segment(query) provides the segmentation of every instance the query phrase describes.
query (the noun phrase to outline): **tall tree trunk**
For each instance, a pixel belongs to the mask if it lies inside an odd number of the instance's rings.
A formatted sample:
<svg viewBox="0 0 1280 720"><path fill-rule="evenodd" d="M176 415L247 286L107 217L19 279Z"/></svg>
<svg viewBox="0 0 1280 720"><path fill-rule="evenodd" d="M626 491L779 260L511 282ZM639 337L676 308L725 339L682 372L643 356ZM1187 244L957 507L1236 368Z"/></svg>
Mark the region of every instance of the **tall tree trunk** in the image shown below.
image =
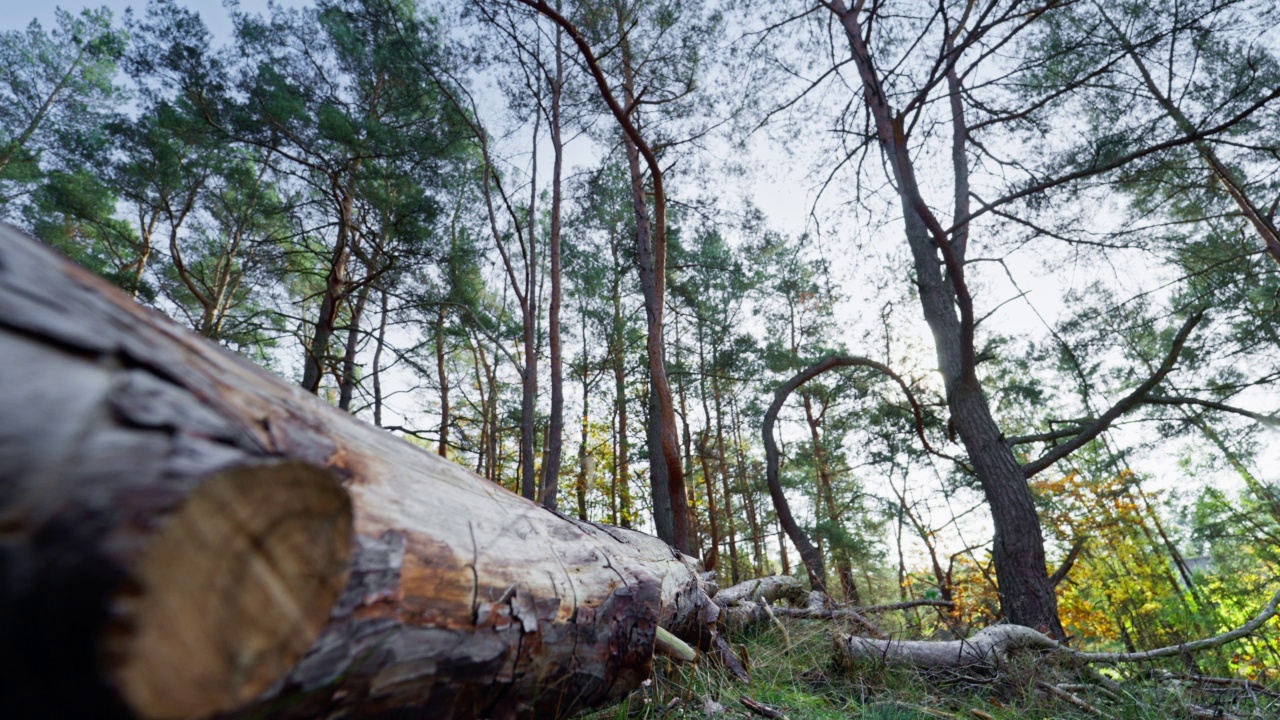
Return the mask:
<svg viewBox="0 0 1280 720"><path fill-rule="evenodd" d="M703 327L699 325L697 329L698 343L699 383L699 392L705 419L704 427L700 434L698 452L708 504L708 513L711 536L711 547L704 557L704 563L708 571L716 569L721 539L717 513L714 479L708 465L708 444L712 419L708 401L708 395L706 385L706 370Z"/></svg>
<svg viewBox="0 0 1280 720"><path fill-rule="evenodd" d="M374 398L373 408L374 422L376 426L382 427L383 396L381 382L381 359L386 343L386 334L388 314L389 293L384 290L380 292L380 316L379 327L376 339L376 346L372 364L372 375Z"/></svg>
<svg viewBox="0 0 1280 720"><path fill-rule="evenodd" d="M536 235L535 231L536 219L535 211L537 182L537 138L540 128L541 113L535 113L531 183L531 191L527 216L523 303L523 333L524 365L522 371L521 425L519 459L520 493L527 499L536 501L538 494L535 460L536 408L538 387L538 349L537 344L538 302ZM540 91L536 102L541 103Z"/></svg>
<svg viewBox="0 0 1280 720"><path fill-rule="evenodd" d="M646 313L647 327L646 349L650 384L650 427L649 437L651 489L654 507L655 523L659 537L685 552L690 550L691 522L676 427L674 405L665 365L663 334L664 326L666 230L665 225L665 201L660 180L660 169L652 165L655 185L655 202L659 204L655 228L651 226L644 178L640 165L640 148L629 134L623 134L628 159L636 224L637 266ZM622 65L624 100L628 108L635 108L636 90L625 16L618 14Z"/></svg>
<svg viewBox="0 0 1280 720"><path fill-rule="evenodd" d="M437 309L437 314L435 332L437 378L440 388L440 417L438 453L441 457L448 457L450 414L450 407L449 388L446 367L445 321L446 309L442 303Z"/></svg>
<svg viewBox="0 0 1280 720"><path fill-rule="evenodd" d="M742 423L736 400L731 398L736 463L738 470L738 483L743 492L749 527L752 532L753 557L757 576L764 575L764 534L756 512L754 492L749 485L744 450L745 446L741 434Z"/></svg>
<svg viewBox="0 0 1280 720"><path fill-rule="evenodd" d="M353 177L348 180L348 185L344 186L335 178L333 185L338 201L338 220L337 237L334 248L329 260L324 289L314 331L304 359L304 372L301 384L303 389L314 394L318 393L329 351L329 345L341 305L346 295L347 267L351 251L353 228L354 196ZM360 166L357 161L350 170L350 175L354 176Z"/></svg>
<svg viewBox="0 0 1280 720"><path fill-rule="evenodd" d="M777 522L777 533L780 549L780 557L782 568L782 575L790 575L791 568L787 546L787 539L780 522Z"/></svg>
<svg viewBox="0 0 1280 720"><path fill-rule="evenodd" d="M578 518L584 521L588 521L586 502L591 473L588 464L588 440L589 434L590 400L586 346L585 320L583 326L583 356L581 382L582 386L582 408L581 431L578 455L579 475L576 491Z"/></svg>
<svg viewBox="0 0 1280 720"><path fill-rule="evenodd" d="M626 341L624 319L622 313L620 278L616 276L613 288L613 327L612 360L615 384L615 406L617 429L614 456L615 478L615 501L617 505L615 524L631 528L632 512L629 483L629 449L626 386L625 348ZM613 248L616 268L618 256L616 243Z"/></svg>
<svg viewBox="0 0 1280 720"><path fill-rule="evenodd" d="M953 158L955 166L957 223L960 229L949 237L925 202L917 184L909 152L904 119L894 114L867 46L861 21L843 0L833 0L828 6L844 26L853 59L861 78L865 100L881 150L890 162L904 217L905 236L913 257L917 288L924 317L932 330L952 421L967 452L990 509L994 527L993 556L1004 614L1010 622L1043 630L1056 638L1066 637L1058 617L1055 592L1048 576L1043 538L1034 501L1023 470L995 420L975 368L973 304L964 277L964 260L967 241L968 168L964 153L958 150ZM960 90L950 78L955 141L963 144L967 137L961 110Z"/></svg>
<svg viewBox="0 0 1280 720"><path fill-rule="evenodd" d="M708 467L708 450L707 446L709 431L705 428L700 434L698 449L699 463L703 477L708 505L708 520L710 536L710 544L703 555L703 563L707 571L715 571L717 567L720 540L713 478Z"/></svg>
<svg viewBox="0 0 1280 720"><path fill-rule="evenodd" d="M550 509L556 509L562 452L564 392L560 313L561 305L561 232L563 143L561 133L561 98L564 80L562 30L556 29L556 76L552 86L551 115L551 136L554 154L552 188L551 222L549 244L551 284L551 294L549 306L549 326L551 403L544 471L543 504Z"/></svg>
<svg viewBox="0 0 1280 720"><path fill-rule="evenodd" d="M717 459L718 467L722 483L726 522L726 529L731 564L730 569L731 583L736 584L740 582L740 570L735 528L736 522L733 509L732 495L723 428L724 414L722 404L719 377L712 379L712 387L715 404Z"/></svg>

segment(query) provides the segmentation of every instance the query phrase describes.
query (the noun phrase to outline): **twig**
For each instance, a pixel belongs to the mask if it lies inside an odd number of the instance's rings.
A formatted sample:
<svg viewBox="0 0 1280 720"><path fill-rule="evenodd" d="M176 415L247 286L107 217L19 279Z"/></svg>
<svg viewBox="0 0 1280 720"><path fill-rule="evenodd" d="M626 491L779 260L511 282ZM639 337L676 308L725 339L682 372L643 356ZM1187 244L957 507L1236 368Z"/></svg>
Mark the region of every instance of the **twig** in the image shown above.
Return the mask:
<svg viewBox="0 0 1280 720"><path fill-rule="evenodd" d="M1256 692L1273 697L1280 697L1280 693L1269 689L1256 682L1243 678L1228 678L1179 673L1165 673L1161 679L1177 679L1206 684L1232 686L1239 687L1249 692Z"/></svg>
<svg viewBox="0 0 1280 720"><path fill-rule="evenodd" d="M789 653L793 650L793 645L787 628L783 625L774 613L769 602L761 598L760 601L765 612L774 624L779 628L783 635L785 643L785 652Z"/></svg>
<svg viewBox="0 0 1280 720"><path fill-rule="evenodd" d="M772 720L790 720L787 716L780 711L758 702L745 695L740 697L740 703L753 713Z"/></svg>
<svg viewBox="0 0 1280 720"><path fill-rule="evenodd" d="M1186 704L1186 708L1193 718L1204 718L1208 720L1244 720L1241 716L1231 714L1226 712L1220 708L1216 709L1212 709L1194 705Z"/></svg>
<svg viewBox="0 0 1280 720"><path fill-rule="evenodd" d="M880 701L864 706L868 708L881 707L887 707L900 708L915 712L932 717L940 718L946 720L955 720L955 716L951 714L923 706L899 700L891 700L887 701ZM982 717L988 720L993 720L990 716L984 714Z"/></svg>
<svg viewBox="0 0 1280 720"><path fill-rule="evenodd" d="M1058 688L1066 691L1095 690L1106 696L1111 700L1117 702L1121 701L1121 696L1104 685L1083 683L1063 683L1057 685Z"/></svg>
<svg viewBox="0 0 1280 720"><path fill-rule="evenodd" d="M1113 717L1074 694L1060 687L1041 681L1036 681L1036 685L1050 694L1095 716L1105 718L1113 718Z"/></svg>

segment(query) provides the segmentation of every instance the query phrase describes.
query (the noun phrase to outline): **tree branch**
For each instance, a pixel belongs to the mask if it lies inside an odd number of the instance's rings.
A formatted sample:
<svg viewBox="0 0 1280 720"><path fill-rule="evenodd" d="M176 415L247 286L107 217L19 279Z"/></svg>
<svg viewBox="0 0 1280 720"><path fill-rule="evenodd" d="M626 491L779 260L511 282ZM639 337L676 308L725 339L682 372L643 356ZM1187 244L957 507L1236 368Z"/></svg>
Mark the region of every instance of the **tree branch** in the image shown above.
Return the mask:
<svg viewBox="0 0 1280 720"><path fill-rule="evenodd" d="M1095 438L1104 431L1118 418L1145 400L1150 392L1172 371L1189 335L1204 317L1203 311L1198 311L1191 314L1177 334L1163 363L1150 378L1128 395L1120 400L1091 424L1070 440L1048 451L1038 459L1023 466L1025 477L1030 478L1066 457Z"/></svg>
<svg viewBox="0 0 1280 720"><path fill-rule="evenodd" d="M1065 578L1072 568L1079 555L1089 539L1087 536L1079 536L1074 542L1066 557L1058 569L1050 576L1049 581L1052 586L1056 586Z"/></svg>
<svg viewBox="0 0 1280 720"><path fill-rule="evenodd" d="M1254 420L1270 428L1280 428L1280 415L1273 414L1267 415L1215 401L1189 397L1173 396L1149 396L1142 400L1142 404L1163 405L1196 405L1211 409L1240 415Z"/></svg>

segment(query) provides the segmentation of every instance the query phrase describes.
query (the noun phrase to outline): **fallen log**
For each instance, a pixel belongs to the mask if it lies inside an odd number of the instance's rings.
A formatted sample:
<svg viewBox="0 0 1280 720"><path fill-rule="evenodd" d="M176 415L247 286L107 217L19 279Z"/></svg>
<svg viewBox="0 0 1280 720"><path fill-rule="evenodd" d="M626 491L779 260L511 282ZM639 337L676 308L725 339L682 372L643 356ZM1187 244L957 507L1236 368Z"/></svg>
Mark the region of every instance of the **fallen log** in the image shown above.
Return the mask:
<svg viewBox="0 0 1280 720"><path fill-rule="evenodd" d="M336 712L355 717L410 710L416 717L558 717L623 696L648 676L659 625L703 647L715 646L717 610L700 582L698 563L648 535L571 520L346 414L181 328L11 228L0 226L0 457L0 568L7 578L0 591L0 689L14 715L172 718L231 712L273 717L307 717Z"/></svg>

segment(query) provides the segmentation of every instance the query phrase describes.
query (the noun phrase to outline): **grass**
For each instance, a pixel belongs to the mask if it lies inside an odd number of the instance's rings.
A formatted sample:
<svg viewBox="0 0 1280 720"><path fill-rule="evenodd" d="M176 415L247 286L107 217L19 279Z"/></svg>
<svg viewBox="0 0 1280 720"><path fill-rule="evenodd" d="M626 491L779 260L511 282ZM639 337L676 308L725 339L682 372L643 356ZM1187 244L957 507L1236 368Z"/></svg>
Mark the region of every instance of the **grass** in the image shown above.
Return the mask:
<svg viewBox="0 0 1280 720"><path fill-rule="evenodd" d="M766 622L729 638L751 672L751 683L740 683L718 666L702 661L680 665L663 657L655 660L653 681L630 695L624 703L580 716L580 720L762 720L742 704L743 697L761 703L793 720L1002 720L1095 718L1094 714L1038 689L1037 682L1080 683L1075 673L1022 659L990 677L927 675L908 668L891 668L879 663L861 663L853 667L836 667L833 633L852 630L831 621L780 619L787 631ZM1123 683L1123 692L1112 699L1092 688L1070 690L1072 694L1117 720L1173 720L1192 717L1189 706L1226 711L1221 717L1280 718L1280 700L1264 693L1223 692L1223 688L1208 691L1186 684L1157 683L1132 679Z"/></svg>

